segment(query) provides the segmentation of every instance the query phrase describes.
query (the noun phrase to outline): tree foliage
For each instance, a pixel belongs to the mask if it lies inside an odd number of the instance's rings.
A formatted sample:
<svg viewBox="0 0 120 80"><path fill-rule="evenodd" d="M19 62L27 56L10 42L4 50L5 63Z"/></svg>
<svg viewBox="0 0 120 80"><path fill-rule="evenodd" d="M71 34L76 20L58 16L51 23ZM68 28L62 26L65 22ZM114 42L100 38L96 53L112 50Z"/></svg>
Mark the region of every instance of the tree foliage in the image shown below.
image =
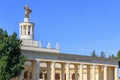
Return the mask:
<svg viewBox="0 0 120 80"><path fill-rule="evenodd" d="M106 58L106 56L104 52L102 51L100 55L100 58Z"/></svg>
<svg viewBox="0 0 120 80"><path fill-rule="evenodd" d="M117 58L120 59L120 49L117 53Z"/></svg>
<svg viewBox="0 0 120 80"><path fill-rule="evenodd" d="M0 80L10 80L15 77L19 76L21 74L21 70L23 70L22 64L23 66L25 59L25 57L21 55L21 48L20 50L21 45L21 41L17 38L17 34L15 33L13 33L13 34L9 36L7 32L2 30L1 28L0 31Z"/></svg>
<svg viewBox="0 0 120 80"><path fill-rule="evenodd" d="M96 51L94 49L93 52L89 55L93 57L99 57L96 55Z"/></svg>
<svg viewBox="0 0 120 80"><path fill-rule="evenodd" d="M97 55L95 50L93 50L91 54L90 55L90 56L95 57L102 58L102 59L106 58L113 59L120 59L120 50L118 51L117 56L113 54L110 54L107 58L104 52L102 50L100 55Z"/></svg>
<svg viewBox="0 0 120 80"><path fill-rule="evenodd" d="M108 58L111 59L116 59L116 57L113 53L112 55L109 55Z"/></svg>

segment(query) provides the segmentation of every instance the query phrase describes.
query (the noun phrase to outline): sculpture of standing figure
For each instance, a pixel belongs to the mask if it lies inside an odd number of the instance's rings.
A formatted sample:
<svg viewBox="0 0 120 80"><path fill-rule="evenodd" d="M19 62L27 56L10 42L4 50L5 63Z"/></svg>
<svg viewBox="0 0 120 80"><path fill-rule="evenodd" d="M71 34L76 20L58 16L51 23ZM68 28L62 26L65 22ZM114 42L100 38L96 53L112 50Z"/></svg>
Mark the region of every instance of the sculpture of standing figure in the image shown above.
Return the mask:
<svg viewBox="0 0 120 80"><path fill-rule="evenodd" d="M30 9L29 9L27 5L23 8L25 9L25 18L29 18L29 14L33 11Z"/></svg>

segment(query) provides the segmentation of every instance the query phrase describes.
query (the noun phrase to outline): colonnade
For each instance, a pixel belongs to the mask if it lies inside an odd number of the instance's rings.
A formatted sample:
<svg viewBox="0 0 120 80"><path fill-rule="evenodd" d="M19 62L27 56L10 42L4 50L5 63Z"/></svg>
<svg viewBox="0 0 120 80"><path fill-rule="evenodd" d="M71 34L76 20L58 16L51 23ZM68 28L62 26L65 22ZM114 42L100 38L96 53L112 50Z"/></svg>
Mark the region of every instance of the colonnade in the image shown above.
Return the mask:
<svg viewBox="0 0 120 80"><path fill-rule="evenodd" d="M108 80L108 76L109 77L113 78L110 80L118 80L118 67L116 66L103 65L93 64L77 63L68 63L70 62L66 63L68 62L64 63L56 62L52 61L54 62L50 61L52 62L46 62L47 66L46 70L47 72L47 80L56 80L55 76L56 72L56 63L59 63L61 65L60 70L60 79L58 80L72 80L70 70L70 66L71 64L75 67L73 68L74 72L74 76L75 76L74 80L104 80ZM32 79L30 80L40 80L40 68L41 70L40 64L43 62L39 61L34 61L36 62L32 62ZM113 67L110 69L113 69L113 72L111 74L113 75L109 76L108 74L110 74L108 70L109 67ZM84 66L86 66L86 78L84 79ZM20 79L20 80L24 80L22 75ZM45 80L44 77L45 77L43 74L43 79L41 80ZM96 72L97 70L97 74L98 74L96 79Z"/></svg>
<svg viewBox="0 0 120 80"><path fill-rule="evenodd" d="M33 33L33 28L31 24L30 25L28 24L29 25L24 24L26 25L21 25L20 28L20 35L32 35L33 34L32 31Z"/></svg>

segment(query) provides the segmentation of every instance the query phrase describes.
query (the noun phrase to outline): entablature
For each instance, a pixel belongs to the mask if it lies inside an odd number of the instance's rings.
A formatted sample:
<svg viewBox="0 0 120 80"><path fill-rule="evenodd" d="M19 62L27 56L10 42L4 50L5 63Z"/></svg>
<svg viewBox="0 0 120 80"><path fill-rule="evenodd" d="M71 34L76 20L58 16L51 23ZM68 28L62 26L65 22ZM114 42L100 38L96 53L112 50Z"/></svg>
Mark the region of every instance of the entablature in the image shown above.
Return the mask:
<svg viewBox="0 0 120 80"><path fill-rule="evenodd" d="M53 61L57 62L55 61L59 62L68 63L66 62L75 63L80 63L89 64L104 65L104 64L116 66L118 65L118 61L114 59L105 59L107 58L104 59L91 57L89 56L75 55L71 54L67 54L61 53L57 54L54 52L46 52L38 51L26 50L22 50L23 56L24 54L27 58L27 59L31 60L35 60L48 61Z"/></svg>

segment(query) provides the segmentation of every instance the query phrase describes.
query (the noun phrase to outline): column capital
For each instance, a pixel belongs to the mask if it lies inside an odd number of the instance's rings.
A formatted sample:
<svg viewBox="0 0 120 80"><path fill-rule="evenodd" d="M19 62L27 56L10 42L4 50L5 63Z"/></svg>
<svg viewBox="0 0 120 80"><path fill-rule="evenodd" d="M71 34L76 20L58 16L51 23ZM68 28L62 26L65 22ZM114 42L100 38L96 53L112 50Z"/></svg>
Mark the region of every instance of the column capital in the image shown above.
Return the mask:
<svg viewBox="0 0 120 80"><path fill-rule="evenodd" d="M65 65L67 63L60 63L61 65Z"/></svg>
<svg viewBox="0 0 120 80"><path fill-rule="evenodd" d="M40 60L35 60L35 62L40 62Z"/></svg>
<svg viewBox="0 0 120 80"><path fill-rule="evenodd" d="M96 64L92 64L92 66L96 66Z"/></svg>
<svg viewBox="0 0 120 80"><path fill-rule="evenodd" d="M51 62L51 65L55 66L56 62Z"/></svg>
<svg viewBox="0 0 120 80"><path fill-rule="evenodd" d="M115 68L120 68L117 66L115 66Z"/></svg>
<svg viewBox="0 0 120 80"><path fill-rule="evenodd" d="M104 67L108 67L108 65L104 65Z"/></svg>
<svg viewBox="0 0 120 80"><path fill-rule="evenodd" d="M86 65L87 67L92 65Z"/></svg>
<svg viewBox="0 0 120 80"><path fill-rule="evenodd" d="M84 68L82 67L85 65L81 64L79 66L80 68Z"/></svg>
<svg viewBox="0 0 120 80"><path fill-rule="evenodd" d="M68 63L67 62L66 67L70 68L70 63Z"/></svg>
<svg viewBox="0 0 120 80"><path fill-rule="evenodd" d="M82 65L84 65L84 63L79 63Z"/></svg>
<svg viewBox="0 0 120 80"><path fill-rule="evenodd" d="M78 66L80 64L73 64L74 66Z"/></svg>
<svg viewBox="0 0 120 80"><path fill-rule="evenodd" d="M45 63L48 65L49 65L52 63L50 62Z"/></svg>
<svg viewBox="0 0 120 80"><path fill-rule="evenodd" d="M52 61L51 63L56 63L56 61Z"/></svg>
<svg viewBox="0 0 120 80"><path fill-rule="evenodd" d="M65 63L66 67L70 67L70 63L66 63L66 65Z"/></svg>
<svg viewBox="0 0 120 80"><path fill-rule="evenodd" d="M68 64L72 64L69 62L65 63Z"/></svg>
<svg viewBox="0 0 120 80"><path fill-rule="evenodd" d="M36 66L40 66L40 61L36 61Z"/></svg>
<svg viewBox="0 0 120 80"><path fill-rule="evenodd" d="M31 63L33 64L38 60L32 60Z"/></svg>

